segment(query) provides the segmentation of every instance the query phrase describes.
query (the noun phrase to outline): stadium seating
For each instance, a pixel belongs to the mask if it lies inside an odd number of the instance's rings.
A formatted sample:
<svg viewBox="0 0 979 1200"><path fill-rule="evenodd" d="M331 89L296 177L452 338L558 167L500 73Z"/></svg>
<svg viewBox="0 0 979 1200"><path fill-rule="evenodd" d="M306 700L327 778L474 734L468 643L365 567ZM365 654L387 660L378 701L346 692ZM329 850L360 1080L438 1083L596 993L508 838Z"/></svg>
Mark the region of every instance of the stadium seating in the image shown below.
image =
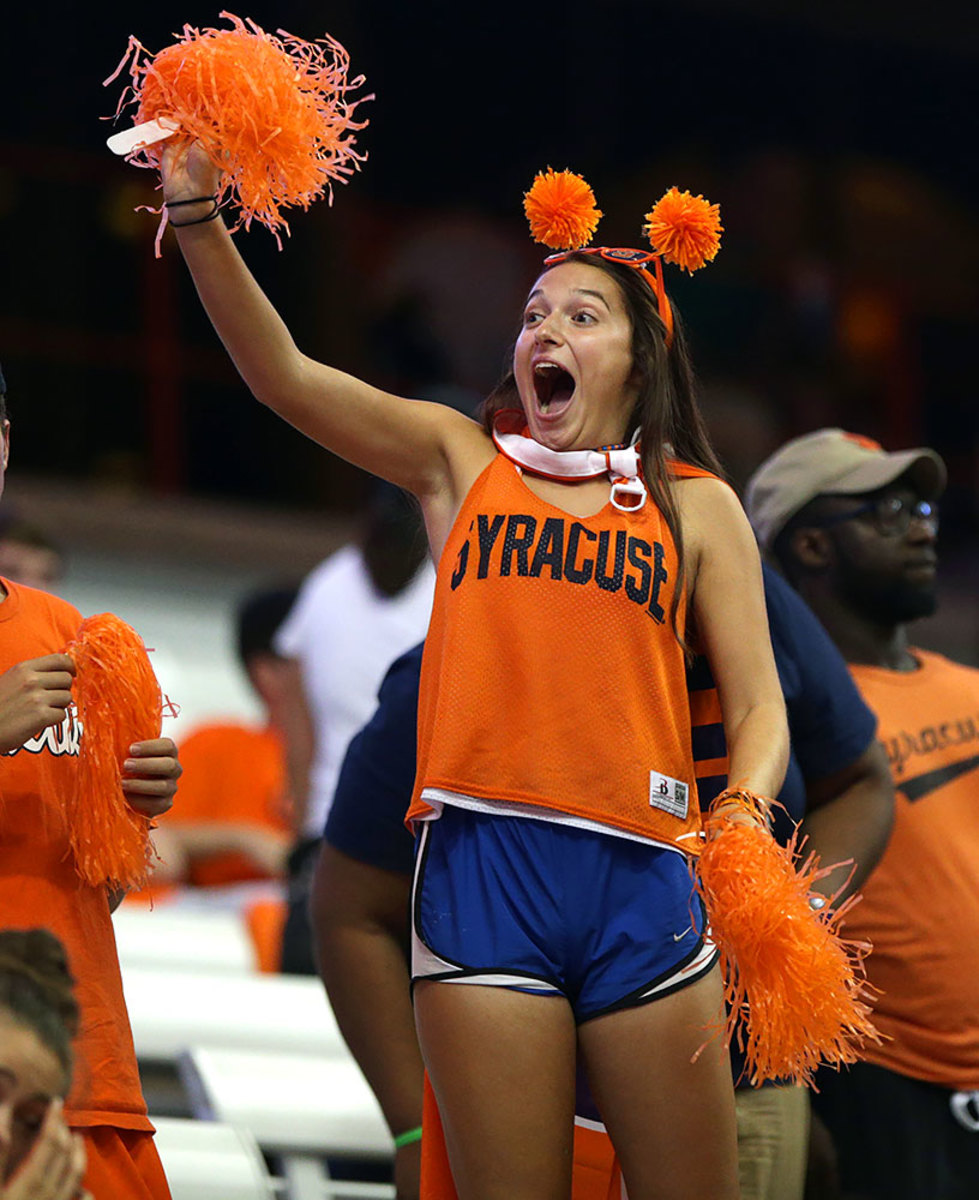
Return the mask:
<svg viewBox="0 0 979 1200"><path fill-rule="evenodd" d="M154 1117L157 1147L169 1182L173 1200L274 1200L275 1189L255 1140L246 1130L222 1123Z"/></svg>
<svg viewBox="0 0 979 1200"><path fill-rule="evenodd" d="M350 1058L216 1048L198 1046L181 1055L178 1066L196 1116L248 1128L263 1152L279 1163L291 1200L321 1200L325 1197L388 1197L394 1194L390 1184L357 1182L331 1177L330 1162L333 1176L343 1175L343 1163L391 1163L394 1145L378 1104L356 1063Z"/></svg>

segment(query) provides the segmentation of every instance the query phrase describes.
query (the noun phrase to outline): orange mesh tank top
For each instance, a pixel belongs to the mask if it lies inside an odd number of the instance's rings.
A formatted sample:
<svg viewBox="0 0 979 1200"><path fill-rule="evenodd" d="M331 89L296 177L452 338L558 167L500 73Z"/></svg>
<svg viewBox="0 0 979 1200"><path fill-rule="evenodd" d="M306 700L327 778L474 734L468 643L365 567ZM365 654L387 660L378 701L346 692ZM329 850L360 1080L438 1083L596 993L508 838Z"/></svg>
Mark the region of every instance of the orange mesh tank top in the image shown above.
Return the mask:
<svg viewBox="0 0 979 1200"><path fill-rule="evenodd" d="M608 504L593 517L577 518L537 497L525 484L518 468L499 453L471 487L453 527L440 562L431 624L424 653L419 707L418 774L407 821L434 816L442 803L526 813L586 824L684 849L682 838L699 830L684 661L669 616L678 559L667 524L653 501L626 513ZM709 473L679 463L670 465L677 478Z"/></svg>

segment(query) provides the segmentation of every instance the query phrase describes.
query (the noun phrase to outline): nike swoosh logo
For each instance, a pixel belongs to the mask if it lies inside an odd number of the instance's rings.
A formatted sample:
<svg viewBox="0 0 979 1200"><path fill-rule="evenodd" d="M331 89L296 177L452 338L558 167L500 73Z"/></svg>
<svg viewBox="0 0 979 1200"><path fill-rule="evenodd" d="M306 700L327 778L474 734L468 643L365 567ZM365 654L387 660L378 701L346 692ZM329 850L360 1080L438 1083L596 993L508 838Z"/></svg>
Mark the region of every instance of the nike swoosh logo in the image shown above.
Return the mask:
<svg viewBox="0 0 979 1200"><path fill-rule="evenodd" d="M979 755L969 759L947 765L906 780L895 781L895 787L903 793L909 802L915 802L929 795L945 784L979 767Z"/></svg>
<svg viewBox="0 0 979 1200"><path fill-rule="evenodd" d="M673 936L672 934L674 942L678 942L682 940L686 937L686 935L692 931L692 926L688 925L685 930L678 934L674 933Z"/></svg>

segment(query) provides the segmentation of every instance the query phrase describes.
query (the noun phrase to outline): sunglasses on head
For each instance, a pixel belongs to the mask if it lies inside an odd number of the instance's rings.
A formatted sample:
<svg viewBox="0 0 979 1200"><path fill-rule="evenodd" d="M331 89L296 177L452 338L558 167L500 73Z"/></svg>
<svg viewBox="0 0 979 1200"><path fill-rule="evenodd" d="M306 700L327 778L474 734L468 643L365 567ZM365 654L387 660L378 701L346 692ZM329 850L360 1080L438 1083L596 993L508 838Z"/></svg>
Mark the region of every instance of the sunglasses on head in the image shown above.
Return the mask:
<svg viewBox="0 0 979 1200"><path fill-rule="evenodd" d="M545 266L553 266L578 254L594 255L616 264L628 266L638 271L644 278L656 297L658 310L665 327L665 340L668 348L672 345L674 333L673 313L663 283L661 256L653 252L630 248L602 247L583 247L575 250L562 251L548 256L544 261ZM653 271L647 269L649 264L653 264Z"/></svg>

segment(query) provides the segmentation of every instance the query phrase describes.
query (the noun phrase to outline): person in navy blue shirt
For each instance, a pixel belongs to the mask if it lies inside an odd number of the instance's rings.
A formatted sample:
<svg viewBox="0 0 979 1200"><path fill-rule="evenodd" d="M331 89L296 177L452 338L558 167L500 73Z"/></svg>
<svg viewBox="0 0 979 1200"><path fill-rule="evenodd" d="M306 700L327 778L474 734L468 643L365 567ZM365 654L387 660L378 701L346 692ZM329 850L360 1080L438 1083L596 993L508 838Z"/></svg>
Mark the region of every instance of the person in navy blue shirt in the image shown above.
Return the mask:
<svg viewBox="0 0 979 1200"><path fill-rule="evenodd" d="M342 1032L373 1088L394 1136L421 1125L423 1068L410 1007L407 916L413 867L413 839L402 823L414 781L419 676L423 645L419 645L395 660L381 685L377 712L349 745L327 822L313 883L312 908L318 964ZM825 864L853 861L854 867L842 866L819 885L828 898L842 888L841 899L857 889L885 848L893 813L893 790L886 759L876 740L876 718L862 700L838 651L798 594L766 564L764 572L770 631L789 718L792 755L775 811L775 833L785 842L798 824ZM784 1087L748 1088L742 1079L738 1092L739 1149L743 1200L802 1200L807 1153L808 1099L804 1089ZM705 764L725 757L721 723L697 722L698 695L714 687L705 659L697 659L689 671L695 760ZM398 1200L418 1197L419 1143L410 1141L396 1150L395 1177ZM702 807L727 785L723 774L706 774L697 779ZM743 1063L733 1047L732 1064L736 1080L741 1078ZM594 1117L586 1095L579 1094L579 1113Z"/></svg>

